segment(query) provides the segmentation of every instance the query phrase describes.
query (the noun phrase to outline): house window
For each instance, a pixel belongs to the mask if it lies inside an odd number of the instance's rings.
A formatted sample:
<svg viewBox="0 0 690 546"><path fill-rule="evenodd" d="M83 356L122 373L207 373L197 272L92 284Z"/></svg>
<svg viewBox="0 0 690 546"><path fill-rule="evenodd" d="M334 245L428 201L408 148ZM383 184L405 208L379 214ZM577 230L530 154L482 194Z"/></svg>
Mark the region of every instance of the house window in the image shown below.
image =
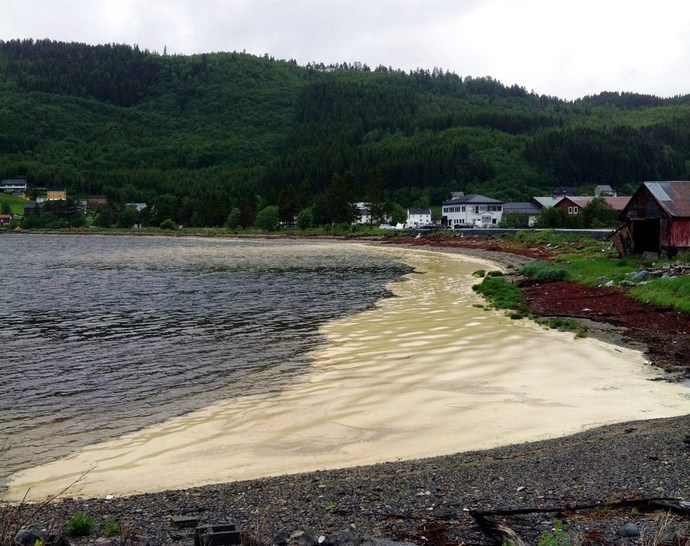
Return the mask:
<svg viewBox="0 0 690 546"><path fill-rule="evenodd" d="M461 212L466 212L465 207L466 206L462 206L461 208Z"/></svg>

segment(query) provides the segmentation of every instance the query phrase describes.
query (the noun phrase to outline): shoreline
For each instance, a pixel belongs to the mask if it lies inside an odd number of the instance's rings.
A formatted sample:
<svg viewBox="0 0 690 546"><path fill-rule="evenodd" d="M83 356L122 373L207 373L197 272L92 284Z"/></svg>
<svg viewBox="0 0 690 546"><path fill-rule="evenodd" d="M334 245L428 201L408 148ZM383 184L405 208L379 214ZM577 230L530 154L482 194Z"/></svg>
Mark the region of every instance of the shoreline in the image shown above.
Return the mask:
<svg viewBox="0 0 690 546"><path fill-rule="evenodd" d="M320 328L328 343L312 355L310 371L272 395L235 397L110 440L91 444L53 462L31 467L12 476L4 498L18 500L30 489L30 499L41 499L79 479L71 491L78 496L127 495L204 484L440 455L513 443L559 437L595 426L634 419L667 417L690 411L685 389L670 383L649 384L661 375L647 367L639 352L618 349L594 339L575 340L572 333L545 329L531 321L512 321L502 313L476 305L481 299L469 288L478 281L471 272L494 267L484 259L418 249L385 249L416 270L388 287L396 297L380 299L375 308L327 323ZM557 365L549 354L558 355Z"/></svg>
<svg viewBox="0 0 690 546"><path fill-rule="evenodd" d="M184 544L190 542L188 531L170 528L170 515L194 513L204 524L230 520L244 530L267 538L284 528L307 528L325 534L353 527L369 535L425 542L419 538L435 526L440 538L431 544L458 544L461 539L482 545L491 543L465 510L525 506L606 502L612 498L681 497L690 486L686 473L690 453L683 442L690 416L633 421L600 427L567 436L488 449L395 462L336 469L164 491L111 499L66 499L50 506L43 521L67 520L76 511L89 511L131 522L155 544ZM599 522L608 534L626 515L616 514ZM486 251L472 251L474 255L485 256ZM510 265L515 258L509 258L501 266ZM448 249L429 247L432 252ZM460 248L449 252L467 253ZM301 495L311 501L298 501Z"/></svg>
<svg viewBox="0 0 690 546"><path fill-rule="evenodd" d="M486 534L472 517L470 511L533 509L533 515L498 518L506 525L514 529L527 544L535 544L559 519L572 537L597 537L596 545L638 544L617 535L622 525L631 522L650 533L668 513L663 510L649 510L647 499L685 499L690 486L687 470L690 460L690 451L684 441L690 425L690 415L663 419L627 422L600 427L566 437L443 456L281 476L115 498L65 498L49 504L32 519L33 527L54 529L57 522L67 522L74 513L90 513L97 522L94 536L102 535L104 522L120 521L128 527L133 544L165 544L182 546L193 542L193 529L180 528L170 523L173 516L187 516L200 524L232 523L256 544L270 544L273 537L284 531L304 530L327 536L349 531L366 536L441 546L463 544L494 545L494 537ZM607 506L628 500L630 504L618 509ZM89 539L72 539L77 546L89 543ZM574 509L579 505L593 505L587 510ZM545 515L537 510L554 510Z"/></svg>

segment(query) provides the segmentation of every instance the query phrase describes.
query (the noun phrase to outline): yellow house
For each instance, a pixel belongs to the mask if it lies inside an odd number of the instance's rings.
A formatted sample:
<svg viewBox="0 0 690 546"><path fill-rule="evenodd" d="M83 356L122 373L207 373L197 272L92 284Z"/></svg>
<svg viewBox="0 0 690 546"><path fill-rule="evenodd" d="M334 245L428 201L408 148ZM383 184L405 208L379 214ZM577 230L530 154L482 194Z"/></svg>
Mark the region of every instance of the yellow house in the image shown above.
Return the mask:
<svg viewBox="0 0 690 546"><path fill-rule="evenodd" d="M66 189L62 188L63 189L55 188L49 188L47 191L47 201L63 200L67 200L67 196Z"/></svg>

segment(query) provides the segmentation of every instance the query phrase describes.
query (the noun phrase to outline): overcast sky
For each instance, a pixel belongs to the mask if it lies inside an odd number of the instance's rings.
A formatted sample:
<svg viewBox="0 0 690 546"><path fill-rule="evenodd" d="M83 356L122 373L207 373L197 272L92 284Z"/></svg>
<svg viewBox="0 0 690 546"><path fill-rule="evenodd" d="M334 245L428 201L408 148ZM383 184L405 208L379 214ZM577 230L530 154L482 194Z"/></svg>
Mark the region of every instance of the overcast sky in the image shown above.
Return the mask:
<svg viewBox="0 0 690 546"><path fill-rule="evenodd" d="M360 61L373 68L380 65L407 70L439 67L463 76L490 76L507 85L517 84L532 92L572 99L605 91L632 91L665 97L690 94L690 2L686 0L267 0L0 0L0 39L50 39L70 42L136 44L142 49L171 54L189 54L222 51L237 51L295 60L302 66L311 61L327 63Z"/></svg>

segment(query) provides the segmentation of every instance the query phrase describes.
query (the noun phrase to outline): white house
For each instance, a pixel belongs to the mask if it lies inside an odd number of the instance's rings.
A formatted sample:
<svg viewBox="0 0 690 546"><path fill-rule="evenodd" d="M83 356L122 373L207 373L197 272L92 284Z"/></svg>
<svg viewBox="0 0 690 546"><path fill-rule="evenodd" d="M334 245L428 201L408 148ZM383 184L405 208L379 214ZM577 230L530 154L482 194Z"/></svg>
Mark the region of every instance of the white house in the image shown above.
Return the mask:
<svg viewBox="0 0 690 546"><path fill-rule="evenodd" d="M407 218L406 222L405 227L410 228L416 228L420 226L430 224L432 220L431 209L411 208L407 210Z"/></svg>
<svg viewBox="0 0 690 546"><path fill-rule="evenodd" d="M364 225L378 224L379 221L390 222L392 219L390 214L385 214L380 217L372 218L370 210L370 204L367 202L355 202L354 204L355 214L354 223Z"/></svg>
<svg viewBox="0 0 690 546"><path fill-rule="evenodd" d="M617 197L617 192L609 185L596 185L594 192L595 197Z"/></svg>
<svg viewBox="0 0 690 546"><path fill-rule="evenodd" d="M368 203L362 202L355 202L354 205L356 213L354 223L357 224L371 224L371 216L369 208Z"/></svg>
<svg viewBox="0 0 690 546"><path fill-rule="evenodd" d="M25 179L3 179L0 183L0 191L5 193L18 194L24 194L27 189L27 183Z"/></svg>
<svg viewBox="0 0 690 546"><path fill-rule="evenodd" d="M454 192L451 199L443 202L441 223L446 226L452 228L473 226L478 227L496 227L500 222L502 218L503 206L503 202L495 199L475 194L465 195L461 192Z"/></svg>

